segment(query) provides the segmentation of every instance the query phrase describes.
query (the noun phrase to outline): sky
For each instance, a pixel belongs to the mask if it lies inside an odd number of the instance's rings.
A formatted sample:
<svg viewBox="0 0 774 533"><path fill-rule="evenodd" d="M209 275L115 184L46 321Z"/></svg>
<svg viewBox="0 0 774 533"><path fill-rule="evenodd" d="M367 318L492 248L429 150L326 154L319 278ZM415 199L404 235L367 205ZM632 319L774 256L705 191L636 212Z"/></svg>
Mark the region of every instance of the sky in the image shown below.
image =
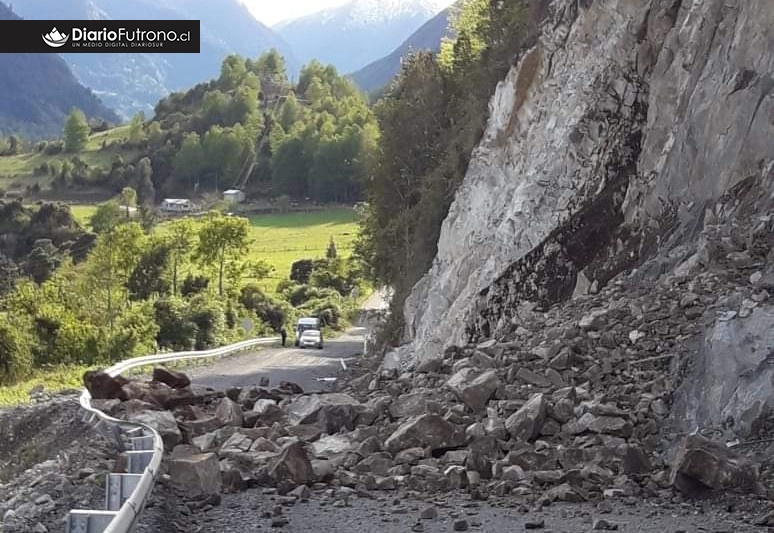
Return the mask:
<svg viewBox="0 0 774 533"><path fill-rule="evenodd" d="M281 21L313 13L327 8L346 3L346 0L241 0L250 10L257 19L267 25L272 25Z"/></svg>

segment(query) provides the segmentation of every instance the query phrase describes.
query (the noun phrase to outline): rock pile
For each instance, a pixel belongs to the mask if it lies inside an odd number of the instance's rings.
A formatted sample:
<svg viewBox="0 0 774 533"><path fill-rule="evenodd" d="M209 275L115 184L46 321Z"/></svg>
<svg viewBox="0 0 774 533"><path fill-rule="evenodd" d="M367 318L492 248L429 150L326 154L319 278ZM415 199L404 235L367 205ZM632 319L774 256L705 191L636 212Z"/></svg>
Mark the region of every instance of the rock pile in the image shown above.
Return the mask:
<svg viewBox="0 0 774 533"><path fill-rule="evenodd" d="M682 426L670 416L676 390L691 368L708 331L722 321L745 320L757 309L770 309L773 273L770 258L771 223L770 219L743 238L726 234L724 226L706 227L702 249L677 251L669 260L679 265L670 276L657 277L647 270L662 268L654 261L628 277L620 276L605 287L548 309L526 301L485 328L496 337L452 348L403 373L378 366L353 376L339 393L306 395L297 385L286 383L277 388L253 387L219 392L192 387L187 377L158 369L151 383L127 382L93 374L87 381L100 384L105 409L158 428L172 457L169 473L172 484L195 493L238 491L255 486L270 487L282 496L305 493L308 488L338 487L360 492L406 490L425 494L462 489L476 499L516 495L539 504L644 496L672 496L673 487L691 495L719 489L763 493L760 469L731 449ZM762 433L774 427L768 409L753 410L744 424Z"/></svg>

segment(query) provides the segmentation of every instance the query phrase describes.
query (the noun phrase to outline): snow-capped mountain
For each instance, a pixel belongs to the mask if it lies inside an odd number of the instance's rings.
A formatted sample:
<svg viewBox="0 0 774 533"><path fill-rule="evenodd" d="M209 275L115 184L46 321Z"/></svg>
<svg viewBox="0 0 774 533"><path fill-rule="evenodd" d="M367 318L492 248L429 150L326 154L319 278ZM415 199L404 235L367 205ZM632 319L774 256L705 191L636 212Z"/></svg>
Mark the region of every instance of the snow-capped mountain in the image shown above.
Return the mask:
<svg viewBox="0 0 774 533"><path fill-rule="evenodd" d="M354 71L390 53L425 23L452 4L454 0L352 0L345 4L276 25L274 29L291 45L297 58L303 62L314 59L333 64L342 72Z"/></svg>

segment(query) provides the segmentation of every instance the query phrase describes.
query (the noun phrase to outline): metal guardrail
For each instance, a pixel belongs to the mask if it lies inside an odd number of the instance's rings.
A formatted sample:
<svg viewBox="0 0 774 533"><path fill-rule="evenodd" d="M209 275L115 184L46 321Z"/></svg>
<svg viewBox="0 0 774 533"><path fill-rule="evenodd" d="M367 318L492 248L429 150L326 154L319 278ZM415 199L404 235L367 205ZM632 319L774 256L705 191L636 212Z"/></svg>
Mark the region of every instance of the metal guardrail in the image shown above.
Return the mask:
<svg viewBox="0 0 774 533"><path fill-rule="evenodd" d="M88 422L93 423L98 431L115 442L119 450L127 454L128 474L108 474L106 486L106 510L72 510L68 516L67 533L130 533L135 527L159 475L164 451L164 446L160 434L148 425L114 418L91 406L91 394L85 388L79 400ZM114 377L133 369L140 367L177 361L222 357L260 346L277 343L280 338L262 338L243 342L220 348L205 351L168 353L135 358L118 363L104 372Z"/></svg>

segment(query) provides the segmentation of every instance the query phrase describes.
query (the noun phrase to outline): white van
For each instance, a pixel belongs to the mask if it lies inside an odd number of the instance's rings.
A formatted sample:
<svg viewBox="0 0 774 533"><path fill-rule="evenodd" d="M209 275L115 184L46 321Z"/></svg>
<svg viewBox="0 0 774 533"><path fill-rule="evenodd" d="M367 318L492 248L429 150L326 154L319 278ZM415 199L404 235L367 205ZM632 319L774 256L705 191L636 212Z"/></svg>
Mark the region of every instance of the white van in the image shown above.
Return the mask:
<svg viewBox="0 0 774 533"><path fill-rule="evenodd" d="M320 342L322 342L321 324L319 318L300 318L297 323L296 327L296 331L295 346L299 347L300 339L304 331L313 330L320 331Z"/></svg>

